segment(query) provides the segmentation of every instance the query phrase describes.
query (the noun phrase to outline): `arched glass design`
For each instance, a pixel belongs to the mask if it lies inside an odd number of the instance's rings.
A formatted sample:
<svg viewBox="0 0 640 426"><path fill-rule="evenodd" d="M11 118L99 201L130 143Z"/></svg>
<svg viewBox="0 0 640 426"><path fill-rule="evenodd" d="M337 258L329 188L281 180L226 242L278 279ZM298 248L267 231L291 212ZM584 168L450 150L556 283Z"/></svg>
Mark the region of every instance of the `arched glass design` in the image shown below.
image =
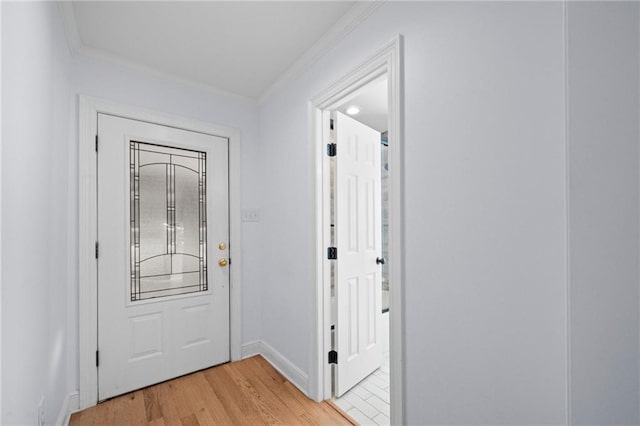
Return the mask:
<svg viewBox="0 0 640 426"><path fill-rule="evenodd" d="M130 212L131 272L130 295L132 301L203 291L207 291L207 275L206 236L207 232L206 207L206 153L179 148L132 141L130 145Z"/></svg>

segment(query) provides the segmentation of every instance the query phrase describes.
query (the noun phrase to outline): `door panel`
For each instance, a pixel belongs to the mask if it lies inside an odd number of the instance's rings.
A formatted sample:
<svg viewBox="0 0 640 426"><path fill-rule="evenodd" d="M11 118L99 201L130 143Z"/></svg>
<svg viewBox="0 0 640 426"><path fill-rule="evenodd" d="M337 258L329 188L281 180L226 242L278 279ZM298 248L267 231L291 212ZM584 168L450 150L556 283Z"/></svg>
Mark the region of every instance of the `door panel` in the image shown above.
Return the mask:
<svg viewBox="0 0 640 426"><path fill-rule="evenodd" d="M98 114L98 129L100 148L98 155L98 234L99 244L98 277L98 299L99 401L229 360L229 266L218 266L218 259L228 259L228 139L109 115ZM218 249L218 243L226 243L223 250Z"/></svg>
<svg viewBox="0 0 640 426"><path fill-rule="evenodd" d="M336 300L337 310L336 337L338 357L336 380L336 396L341 396L360 381L380 367L382 357L379 339L380 326L382 318L381 297L381 268L375 260L381 256L381 185L380 162L380 133L339 112L336 118L337 147L336 164L336 230L338 254L336 266Z"/></svg>

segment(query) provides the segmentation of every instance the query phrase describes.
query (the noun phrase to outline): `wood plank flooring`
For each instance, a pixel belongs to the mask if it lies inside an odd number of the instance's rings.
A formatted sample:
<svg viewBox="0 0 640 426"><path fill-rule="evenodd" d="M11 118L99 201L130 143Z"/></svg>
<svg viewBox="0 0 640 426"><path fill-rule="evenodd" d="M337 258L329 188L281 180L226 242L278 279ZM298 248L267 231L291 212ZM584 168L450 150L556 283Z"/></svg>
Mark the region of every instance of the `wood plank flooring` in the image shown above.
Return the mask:
<svg viewBox="0 0 640 426"><path fill-rule="evenodd" d="M305 396L259 355L239 362L225 364L185 376L114 398L72 415L69 426L108 425L200 426L209 425L259 425L263 424L306 425L352 425L357 424L337 407L326 402L316 403Z"/></svg>

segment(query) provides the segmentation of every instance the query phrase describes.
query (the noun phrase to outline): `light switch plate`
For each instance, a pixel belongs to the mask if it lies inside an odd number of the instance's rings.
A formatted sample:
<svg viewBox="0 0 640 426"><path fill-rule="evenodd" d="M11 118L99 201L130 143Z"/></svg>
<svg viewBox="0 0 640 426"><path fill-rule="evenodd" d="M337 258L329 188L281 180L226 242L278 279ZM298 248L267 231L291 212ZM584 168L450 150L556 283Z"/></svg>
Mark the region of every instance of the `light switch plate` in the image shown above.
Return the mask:
<svg viewBox="0 0 640 426"><path fill-rule="evenodd" d="M246 209L242 209L242 221L245 222L260 222L260 209L256 208L248 208Z"/></svg>

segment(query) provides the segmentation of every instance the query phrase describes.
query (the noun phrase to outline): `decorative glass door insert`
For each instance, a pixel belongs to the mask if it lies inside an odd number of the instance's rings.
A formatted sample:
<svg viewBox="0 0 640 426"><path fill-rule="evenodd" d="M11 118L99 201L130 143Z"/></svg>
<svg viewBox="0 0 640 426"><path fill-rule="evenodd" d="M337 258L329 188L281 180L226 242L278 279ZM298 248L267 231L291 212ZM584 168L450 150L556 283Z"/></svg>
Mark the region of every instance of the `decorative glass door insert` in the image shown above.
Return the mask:
<svg viewBox="0 0 640 426"><path fill-rule="evenodd" d="M206 153L202 152L141 142L130 141L130 236L131 246L130 257L131 269L130 298L134 301L203 291L207 291L207 260L206 237L207 233L206 208Z"/></svg>

